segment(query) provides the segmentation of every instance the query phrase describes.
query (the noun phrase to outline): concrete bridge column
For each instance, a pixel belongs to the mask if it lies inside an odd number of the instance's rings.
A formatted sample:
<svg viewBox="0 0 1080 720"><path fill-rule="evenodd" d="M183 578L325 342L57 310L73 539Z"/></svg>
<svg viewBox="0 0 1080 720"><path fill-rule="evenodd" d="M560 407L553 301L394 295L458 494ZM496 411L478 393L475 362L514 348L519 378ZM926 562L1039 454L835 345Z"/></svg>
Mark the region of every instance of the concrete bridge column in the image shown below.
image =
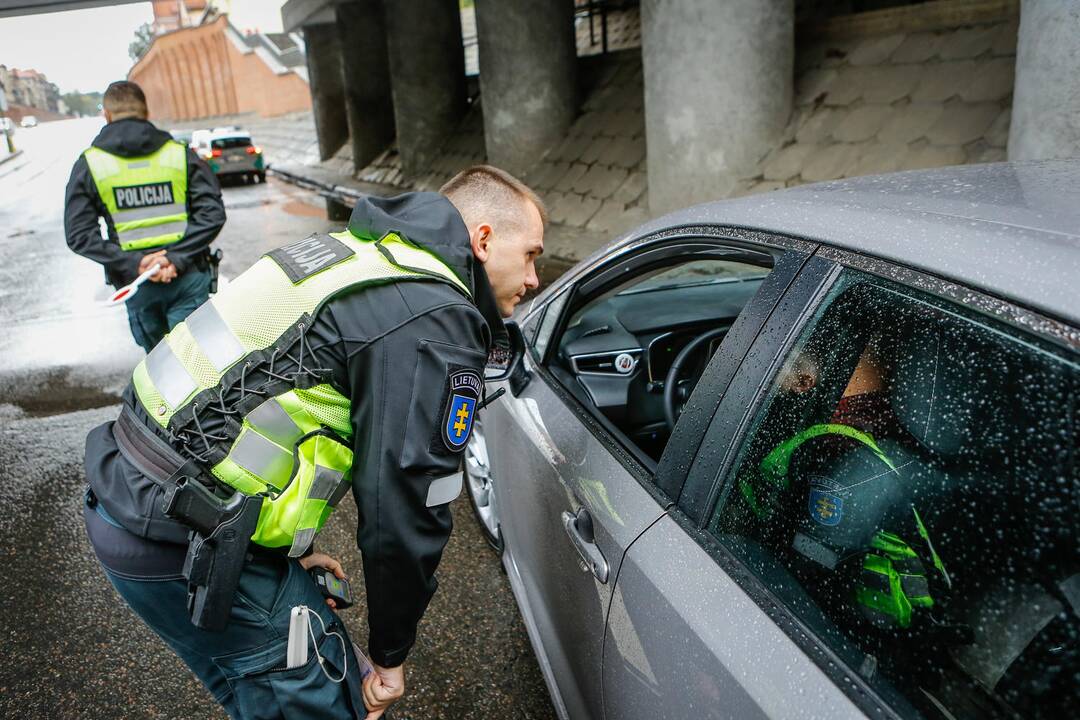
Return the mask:
<svg viewBox="0 0 1080 720"><path fill-rule="evenodd" d="M574 118L577 108L576 57L572 0L476 0L476 12L481 86L487 156L491 163L516 174L524 172L549 147L563 136Z"/></svg>
<svg viewBox="0 0 1080 720"><path fill-rule="evenodd" d="M794 25L794 0L642 0L643 62L649 198L651 212L656 213L699 202L725 197L737 188L739 179L754 174L757 163L780 137L791 112L793 100Z"/></svg>
<svg viewBox="0 0 1080 720"><path fill-rule="evenodd" d="M398 146L405 174L414 177L426 173L430 162L444 138L452 132L466 110L466 95L461 27L458 0L390 0L384 3L390 72Z"/></svg>
<svg viewBox="0 0 1080 720"><path fill-rule="evenodd" d="M1009 160L1025 160L1080 157L1080 3L1057 0L1022 0L1008 154Z"/></svg>
<svg viewBox="0 0 1080 720"><path fill-rule="evenodd" d="M348 129L352 144L353 163L357 169L365 167L394 140L395 133L394 114L383 6L380 0L355 0L336 6L337 26L340 40Z"/></svg>
<svg viewBox="0 0 1080 720"><path fill-rule="evenodd" d="M310 90L312 98L313 110L321 160L325 160L333 156L348 139L349 133L342 65L342 54L338 31L335 22L303 25Z"/></svg>

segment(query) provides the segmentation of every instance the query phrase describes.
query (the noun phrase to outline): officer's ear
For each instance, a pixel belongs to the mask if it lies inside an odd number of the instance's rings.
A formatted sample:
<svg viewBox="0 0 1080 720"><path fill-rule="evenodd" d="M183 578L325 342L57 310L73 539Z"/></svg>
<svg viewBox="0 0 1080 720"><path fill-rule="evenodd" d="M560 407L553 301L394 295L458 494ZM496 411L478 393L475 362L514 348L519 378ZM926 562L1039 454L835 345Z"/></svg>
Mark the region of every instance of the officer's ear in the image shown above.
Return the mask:
<svg viewBox="0 0 1080 720"><path fill-rule="evenodd" d="M486 223L480 223L473 227L470 233L470 244L475 257L482 263L486 263L490 255L490 245L492 238L492 228L490 224Z"/></svg>

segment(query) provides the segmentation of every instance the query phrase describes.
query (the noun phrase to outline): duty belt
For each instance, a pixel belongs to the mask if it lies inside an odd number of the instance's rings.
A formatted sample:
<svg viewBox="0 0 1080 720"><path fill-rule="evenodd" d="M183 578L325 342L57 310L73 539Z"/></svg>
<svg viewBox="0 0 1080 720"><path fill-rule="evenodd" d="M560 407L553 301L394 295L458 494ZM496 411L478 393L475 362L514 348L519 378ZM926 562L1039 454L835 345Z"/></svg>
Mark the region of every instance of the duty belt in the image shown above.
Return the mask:
<svg viewBox="0 0 1080 720"><path fill-rule="evenodd" d="M182 572L188 583L188 610L194 626L210 631L221 631L227 626L237 586L245 564L251 558L248 548L259 519L263 495L246 495L236 490L230 498L220 498L211 488L216 484L205 470L194 460L186 460L163 439L138 420L131 408L125 406L112 429L122 455L137 469L163 490L162 511L165 516L190 527L188 548Z"/></svg>
<svg viewBox="0 0 1080 720"><path fill-rule="evenodd" d="M125 404L118 419L113 425L113 434L120 452L133 466L157 485L165 489L168 481L187 461L162 438L138 419L131 408Z"/></svg>

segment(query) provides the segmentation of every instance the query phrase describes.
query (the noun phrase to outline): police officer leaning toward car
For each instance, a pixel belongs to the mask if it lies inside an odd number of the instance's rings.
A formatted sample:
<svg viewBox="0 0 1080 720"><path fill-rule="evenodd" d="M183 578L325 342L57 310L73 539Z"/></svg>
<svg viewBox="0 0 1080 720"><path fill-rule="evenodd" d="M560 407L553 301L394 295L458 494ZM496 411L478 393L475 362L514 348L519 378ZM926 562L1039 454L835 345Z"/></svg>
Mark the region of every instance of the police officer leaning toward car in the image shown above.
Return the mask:
<svg viewBox="0 0 1080 720"><path fill-rule="evenodd" d="M226 222L219 184L207 166L188 148L149 122L145 95L136 83L123 81L111 83L102 99L107 124L75 163L65 193L65 228L67 244L75 252L104 266L107 281L119 289L156 264L162 267L127 303L129 324L136 342L148 353L164 335L207 299L210 285L208 248ZM104 218L109 236L103 239L98 218Z"/></svg>
<svg viewBox="0 0 1080 720"><path fill-rule="evenodd" d="M460 457L483 399L483 369L490 350L508 345L503 319L538 281L533 262L542 251L546 213L534 192L501 170L477 165L452 178L438 193L411 193L388 199L369 197L357 204L345 232L312 236L269 253L171 332L135 370L119 419L90 431L86 446L87 498L84 514L91 543L109 579L135 612L173 648L234 718L304 717L377 717L404 692L404 662L416 638L416 627L438 585L434 574L453 525L448 504L461 490ZM184 564L203 546L206 533L176 520L176 498L193 487L214 487L221 497L255 498L259 512L224 630L197 628L198 600L189 618L188 591L209 592L211 582ZM358 507L357 543L362 553L368 609L368 650L376 670L361 682L354 659L344 663L347 633L304 569L321 566L343 576L338 562L312 550L312 541L337 502L350 488ZM290 609L302 603L319 613L312 628L325 663L284 670Z"/></svg>

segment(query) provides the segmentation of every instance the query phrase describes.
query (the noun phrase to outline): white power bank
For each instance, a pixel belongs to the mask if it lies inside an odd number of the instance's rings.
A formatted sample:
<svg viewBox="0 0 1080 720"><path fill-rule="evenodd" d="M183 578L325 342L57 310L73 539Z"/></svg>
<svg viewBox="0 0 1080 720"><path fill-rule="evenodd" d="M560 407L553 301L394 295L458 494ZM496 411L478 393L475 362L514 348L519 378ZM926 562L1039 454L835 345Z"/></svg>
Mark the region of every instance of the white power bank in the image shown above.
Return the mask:
<svg viewBox="0 0 1080 720"><path fill-rule="evenodd" d="M308 608L304 606L296 606L291 611L289 632L287 648L287 668L294 668L306 664L308 657L308 645L309 627Z"/></svg>

